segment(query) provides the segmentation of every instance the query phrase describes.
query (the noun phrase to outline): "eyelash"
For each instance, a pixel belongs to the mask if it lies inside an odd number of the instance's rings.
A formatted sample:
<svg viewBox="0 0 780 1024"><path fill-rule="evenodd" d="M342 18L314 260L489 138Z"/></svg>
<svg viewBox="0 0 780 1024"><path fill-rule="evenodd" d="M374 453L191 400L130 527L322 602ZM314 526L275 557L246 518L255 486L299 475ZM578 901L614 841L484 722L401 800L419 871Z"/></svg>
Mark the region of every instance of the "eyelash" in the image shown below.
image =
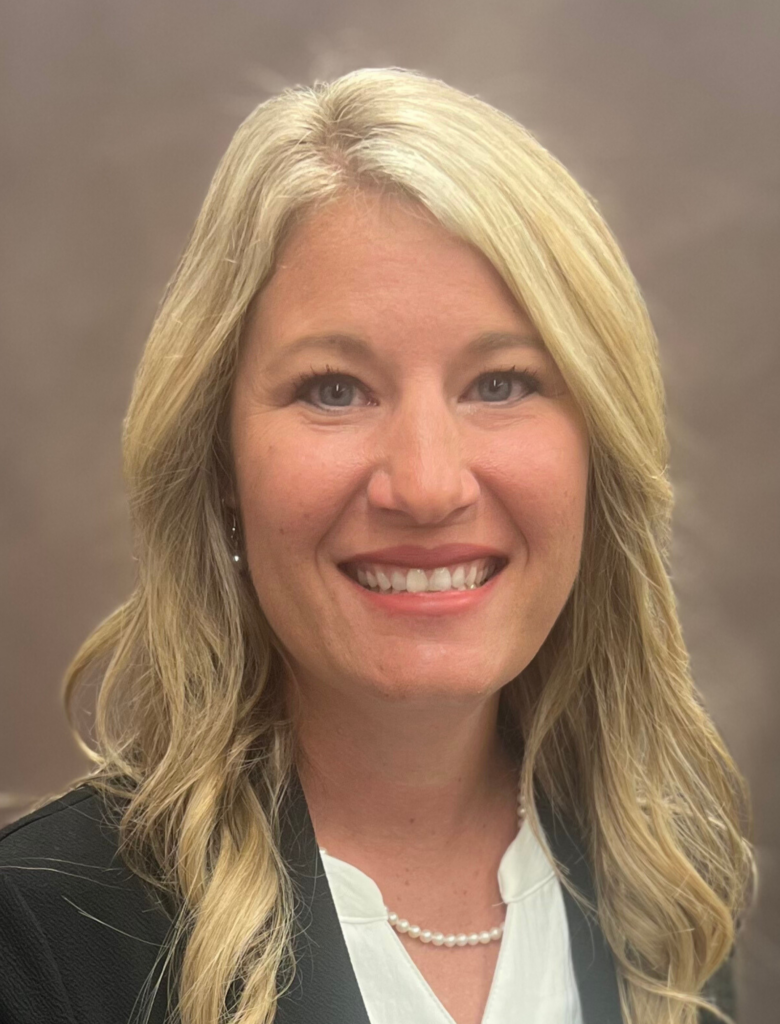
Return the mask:
<svg viewBox="0 0 780 1024"><path fill-rule="evenodd" d="M326 365L324 372L313 371L300 374L295 381L293 398L297 401L302 400L315 384L328 380L345 380L360 386L360 382L353 376ZM506 369L494 369L479 375L476 381L492 377L509 377L523 382L528 387L528 393L534 393L541 390L541 381L538 375L533 371L528 369L520 370L513 366ZM352 406L320 406L313 402L307 402L320 411L337 412L352 408ZM487 404L504 405L504 402L486 403Z"/></svg>

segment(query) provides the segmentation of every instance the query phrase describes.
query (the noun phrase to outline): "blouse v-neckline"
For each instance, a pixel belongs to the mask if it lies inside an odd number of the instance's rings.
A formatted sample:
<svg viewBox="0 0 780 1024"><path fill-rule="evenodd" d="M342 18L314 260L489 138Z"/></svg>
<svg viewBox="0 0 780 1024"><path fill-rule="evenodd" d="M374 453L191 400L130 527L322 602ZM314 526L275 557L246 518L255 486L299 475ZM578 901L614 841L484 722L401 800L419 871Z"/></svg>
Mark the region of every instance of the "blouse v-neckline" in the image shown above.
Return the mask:
<svg viewBox="0 0 780 1024"><path fill-rule="evenodd" d="M505 852L498 867L498 888L507 907L505 930L481 1024L504 1024L521 1005L526 1016L539 1024L581 1024L583 1018L572 963L567 921L560 886L547 854L528 824L524 824ZM382 893L374 880L353 865L320 851L331 893L371 1024L392 1024L402 1019L414 1019L417 1024L454 1024L454 1020L437 997L387 919ZM465 955L458 949L441 949L441 956Z"/></svg>

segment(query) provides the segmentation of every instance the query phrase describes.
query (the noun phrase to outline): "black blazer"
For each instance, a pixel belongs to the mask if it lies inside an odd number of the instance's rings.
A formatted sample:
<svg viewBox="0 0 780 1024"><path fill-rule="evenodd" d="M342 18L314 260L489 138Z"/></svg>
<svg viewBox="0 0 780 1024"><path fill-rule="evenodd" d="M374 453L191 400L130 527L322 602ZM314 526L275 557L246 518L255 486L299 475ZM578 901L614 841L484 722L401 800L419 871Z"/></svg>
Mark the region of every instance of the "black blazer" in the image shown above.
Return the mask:
<svg viewBox="0 0 780 1024"><path fill-rule="evenodd" d="M126 868L117 853L117 830L98 793L86 784L0 831L0 1024L128 1024L141 1019L141 998L150 982L160 981L147 1024L163 1024L168 1008L167 977L156 963L172 920L150 888ZM302 790L296 779L285 806L282 851L297 887L296 978L291 988L280 1000L275 1024L369 1024L323 868ZM563 889L575 974L586 1024L622 1024L613 959L595 920L587 917ZM592 897L593 889L587 864L575 837L543 806L538 808L551 850L568 869L575 886ZM518 1020L525 1019L519 1005Z"/></svg>

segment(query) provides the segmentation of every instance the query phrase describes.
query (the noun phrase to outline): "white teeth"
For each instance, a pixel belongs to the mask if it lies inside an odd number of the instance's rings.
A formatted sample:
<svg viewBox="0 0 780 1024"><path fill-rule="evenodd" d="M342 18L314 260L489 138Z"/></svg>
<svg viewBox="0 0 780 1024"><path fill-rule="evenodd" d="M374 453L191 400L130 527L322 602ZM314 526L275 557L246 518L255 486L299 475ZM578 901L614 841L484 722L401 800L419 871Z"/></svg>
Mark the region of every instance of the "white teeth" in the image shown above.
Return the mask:
<svg viewBox="0 0 780 1024"><path fill-rule="evenodd" d="M436 568L432 574L428 586L429 590L438 592L450 590L452 586L452 579L449 569L445 568Z"/></svg>
<svg viewBox="0 0 780 1024"><path fill-rule="evenodd" d="M428 581L424 570L420 569L410 569L407 574L407 590L411 593L418 593L428 590Z"/></svg>
<svg viewBox="0 0 780 1024"><path fill-rule="evenodd" d="M377 581L382 591L387 591L391 589L391 584L390 580L384 572L378 571L377 574Z"/></svg>
<svg viewBox="0 0 780 1024"><path fill-rule="evenodd" d="M406 591L407 587L407 575L402 573L399 571L394 571L392 577L392 587L394 591L401 592Z"/></svg>
<svg viewBox="0 0 780 1024"><path fill-rule="evenodd" d="M383 593L393 592L398 593L406 591L410 593L437 592L472 589L481 586L496 568L496 560L492 558L483 558L463 565L440 567L427 571L415 568L404 571L402 567L381 567L377 565L370 568L361 566L356 567L355 574L359 583L365 587Z"/></svg>

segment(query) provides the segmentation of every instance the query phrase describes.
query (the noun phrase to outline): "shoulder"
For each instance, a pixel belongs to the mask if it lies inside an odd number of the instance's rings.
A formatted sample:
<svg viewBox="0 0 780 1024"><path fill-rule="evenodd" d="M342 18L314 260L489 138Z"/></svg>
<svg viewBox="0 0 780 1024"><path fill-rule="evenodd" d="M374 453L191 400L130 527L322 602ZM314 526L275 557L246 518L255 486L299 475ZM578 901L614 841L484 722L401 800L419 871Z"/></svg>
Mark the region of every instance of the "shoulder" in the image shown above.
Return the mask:
<svg viewBox="0 0 780 1024"><path fill-rule="evenodd" d="M0 870L22 866L21 862L55 858L58 854L67 853L75 854L88 853L108 856L115 844L109 824L106 809L95 790L87 785L82 785L0 829Z"/></svg>
<svg viewBox="0 0 780 1024"><path fill-rule="evenodd" d="M140 892L119 854L118 811L110 809L98 791L87 785L83 785L50 802L8 825L0 833L0 885L11 886L25 898L50 911L67 896L99 888L103 902L122 896L126 899Z"/></svg>
<svg viewBox="0 0 780 1024"><path fill-rule="evenodd" d="M160 958L171 922L152 890L124 864L119 852L118 816L92 786L82 786L15 821L0 831L0 960L9 967L0 983L0 1020L24 1022L38 1020L91 1022L109 1018L127 1020L148 976Z"/></svg>

